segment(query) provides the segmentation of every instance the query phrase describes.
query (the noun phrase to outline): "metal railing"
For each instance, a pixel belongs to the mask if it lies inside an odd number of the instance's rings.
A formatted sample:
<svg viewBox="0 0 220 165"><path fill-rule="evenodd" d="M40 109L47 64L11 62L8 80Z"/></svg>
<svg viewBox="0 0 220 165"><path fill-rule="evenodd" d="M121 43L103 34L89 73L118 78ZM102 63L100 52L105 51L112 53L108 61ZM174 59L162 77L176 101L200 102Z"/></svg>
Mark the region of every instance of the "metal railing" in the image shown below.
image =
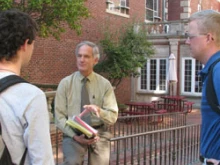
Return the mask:
<svg viewBox="0 0 220 165"><path fill-rule="evenodd" d="M140 133L126 136L111 138L111 156L109 164L112 165L120 165L124 164L125 165L129 164L146 165L188 165L193 163L198 162L199 153L200 125L187 125L189 126L184 126L166 129L147 132Z"/></svg>
<svg viewBox="0 0 220 165"><path fill-rule="evenodd" d="M131 116L119 117L115 125L109 128L114 138L110 139L111 143L111 160L110 164L114 164L117 162L121 165L121 159L126 159L126 164L128 163L127 161L130 157L134 157L138 161L142 161L141 155L146 155L147 160L149 156L147 156L144 152L153 153L155 148L150 147L153 139L153 143L157 144L157 148L158 146L163 144L165 148L167 146L163 143L166 141L174 141L167 135L171 134L167 132L164 136L162 133L158 135L157 134L150 136L149 133L155 132L161 132L161 130L176 129L180 126L186 126L186 114L182 112L183 113L173 113L160 115L156 114L141 116ZM56 163L58 164L63 161L63 157L61 148L62 140L62 134L56 127L56 143L53 145ZM164 142L163 138L158 139L155 137L163 137L166 139ZM140 151L138 155L134 153L138 151L136 150ZM150 137L141 136L146 134ZM177 133L179 136L183 137L181 134ZM87 158L85 158L85 165L87 161ZM142 149L146 147L146 151ZM151 159L155 159L153 155ZM134 163L134 159L130 163ZM122 158L123 153L125 157ZM185 146L189 144L184 144ZM143 146L141 148L138 146ZM123 150L127 150L126 152ZM140 152L144 151L143 153Z"/></svg>
<svg viewBox="0 0 220 165"><path fill-rule="evenodd" d="M188 22L187 20L178 20L176 21L157 22L150 22L145 24L145 27L147 31L148 36L161 36L178 35L184 35L187 28Z"/></svg>
<svg viewBox="0 0 220 165"><path fill-rule="evenodd" d="M144 115L124 116L120 116L117 121L114 125L110 127L110 131L113 135L113 137L117 137L146 132L154 130L164 129L176 127L186 125L186 119L187 111L183 112L168 113L160 114L154 114Z"/></svg>

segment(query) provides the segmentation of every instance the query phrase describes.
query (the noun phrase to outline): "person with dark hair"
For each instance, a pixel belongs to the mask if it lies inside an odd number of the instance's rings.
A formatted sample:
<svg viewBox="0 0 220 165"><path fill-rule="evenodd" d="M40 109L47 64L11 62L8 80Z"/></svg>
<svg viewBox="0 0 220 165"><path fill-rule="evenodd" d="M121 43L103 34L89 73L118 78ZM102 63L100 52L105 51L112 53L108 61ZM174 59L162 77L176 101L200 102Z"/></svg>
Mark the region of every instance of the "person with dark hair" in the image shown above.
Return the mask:
<svg viewBox="0 0 220 165"><path fill-rule="evenodd" d="M0 141L0 146L4 144L7 146L13 164L20 164L22 158L25 152L25 165L54 165L54 161L50 137L49 122L49 114L48 114L46 98L44 92L35 86L28 83L19 83L9 87L0 93L0 119L2 134ZM20 75L21 68L27 65L31 58L33 52L35 39L37 34L38 28L36 23L29 15L17 10L0 11L0 80L11 75ZM2 154L2 148L0 147L0 158Z"/></svg>
<svg viewBox="0 0 220 165"><path fill-rule="evenodd" d="M201 154L200 159L203 164L209 164L220 165L220 114L213 109L207 97L207 91L206 88L210 87L207 86L209 75L209 71L212 66L220 57L220 13L213 10L202 10L204 11L197 12L191 15L189 19L188 31L186 34L186 42L189 46L192 54L192 57L199 61L205 65L200 73L203 83L201 105L202 124L201 129L200 152ZM212 80L218 103L216 106L219 106L220 102L220 61L214 67L212 72L213 78Z"/></svg>
<svg viewBox="0 0 220 165"><path fill-rule="evenodd" d="M94 66L98 61L100 57L98 47L94 43L87 41L83 41L76 46L75 56L76 55L78 71L77 71L61 80L58 87L55 99L55 117L57 126L63 131L63 143L64 165L80 165L83 163L84 157L88 150L89 155L88 164L93 165L108 165L110 156L110 144L109 140L111 136L110 132L108 130L108 126L113 124L116 122L118 115L118 108L113 88L108 80L93 71ZM85 135L81 134L74 130L66 124L66 121L74 116L79 116L87 123L98 130L98 136L91 139L86 138Z"/></svg>

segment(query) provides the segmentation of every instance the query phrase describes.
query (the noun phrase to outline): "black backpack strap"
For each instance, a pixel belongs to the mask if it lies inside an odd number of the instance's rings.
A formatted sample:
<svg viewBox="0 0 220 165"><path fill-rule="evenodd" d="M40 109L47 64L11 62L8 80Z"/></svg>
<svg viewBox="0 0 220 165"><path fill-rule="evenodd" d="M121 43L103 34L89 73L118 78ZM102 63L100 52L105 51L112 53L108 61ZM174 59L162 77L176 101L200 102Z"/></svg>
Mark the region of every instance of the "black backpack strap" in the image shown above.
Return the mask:
<svg viewBox="0 0 220 165"><path fill-rule="evenodd" d="M20 77L16 75L10 75L5 77L1 79L0 80L0 93L6 89L7 88L15 84L20 83L28 83L27 81ZM24 165L26 155L27 151L27 148L26 148L21 160L20 164L18 165ZM6 145L5 144L5 148L3 152L5 152L2 154L6 153L5 154L10 156L10 154L8 150ZM0 135L2 134L1 129L1 122L0 125Z"/></svg>
<svg viewBox="0 0 220 165"><path fill-rule="evenodd" d="M217 59L210 67L208 73L208 77L206 89L206 97L208 102L212 109L213 110L219 114L220 114L220 108L216 93L214 88L213 79L213 69L216 64L220 61L220 59Z"/></svg>
<svg viewBox="0 0 220 165"><path fill-rule="evenodd" d="M27 81L20 77L16 75L10 75L5 77L1 79L0 80L0 93L7 88L17 83L21 83L23 82L27 83Z"/></svg>
<svg viewBox="0 0 220 165"><path fill-rule="evenodd" d="M21 160L19 165L24 165L27 152L27 148L26 148Z"/></svg>

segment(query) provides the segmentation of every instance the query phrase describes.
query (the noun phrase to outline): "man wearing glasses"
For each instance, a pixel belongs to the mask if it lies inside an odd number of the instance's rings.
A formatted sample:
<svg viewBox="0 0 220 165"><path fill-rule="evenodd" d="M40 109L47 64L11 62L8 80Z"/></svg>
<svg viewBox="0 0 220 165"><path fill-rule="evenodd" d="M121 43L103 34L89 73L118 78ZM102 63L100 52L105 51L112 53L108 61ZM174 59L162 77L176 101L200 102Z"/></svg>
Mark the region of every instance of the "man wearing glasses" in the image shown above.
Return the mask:
<svg viewBox="0 0 220 165"><path fill-rule="evenodd" d="M186 34L187 38L185 43L189 45L192 57L204 64L206 66L201 70L200 74L202 78L203 84L201 104L201 108L202 122L201 131L200 152L201 154L200 159L203 164L207 164L220 165L220 114L213 110L207 100L206 94L206 90L208 77L208 72L211 66L214 62L220 58L220 13L212 10L203 10L203 11L195 13L189 18L188 32ZM218 88L220 85L220 61L214 66L213 73L213 82L218 102L220 104L220 88Z"/></svg>

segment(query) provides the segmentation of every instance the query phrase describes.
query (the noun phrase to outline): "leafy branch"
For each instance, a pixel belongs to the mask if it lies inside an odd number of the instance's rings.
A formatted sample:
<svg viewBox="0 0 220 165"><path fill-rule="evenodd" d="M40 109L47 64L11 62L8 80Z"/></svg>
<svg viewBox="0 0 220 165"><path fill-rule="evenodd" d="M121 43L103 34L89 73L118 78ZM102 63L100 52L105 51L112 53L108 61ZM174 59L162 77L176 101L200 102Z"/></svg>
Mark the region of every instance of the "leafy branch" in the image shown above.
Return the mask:
<svg viewBox="0 0 220 165"><path fill-rule="evenodd" d="M84 4L85 0L19 0L21 1L15 0L0 0L0 8L1 10L5 10L13 8L15 8L25 12L32 16L33 19L35 19L39 26L40 32L39 30L39 35L42 37L48 37L51 35L57 39L59 39L61 33L65 31L66 27L64 26L66 25L71 29L76 31L78 35L79 34L81 33L81 19L84 19L89 17L89 12L87 8L86 8Z"/></svg>
<svg viewBox="0 0 220 165"><path fill-rule="evenodd" d="M99 73L107 77L111 82L113 86L117 87L121 82L124 78L133 76L134 77L139 76L140 74L137 69L139 67L143 67L146 62L147 58L154 54L154 50L152 45L147 39L147 34L143 26L139 25L139 30L134 31L135 23L134 23L132 24L128 24L121 28L122 30L111 33L110 31L105 32L104 37L105 38L100 41L100 45L102 49L102 54L104 55L99 63L95 66L94 70Z"/></svg>

